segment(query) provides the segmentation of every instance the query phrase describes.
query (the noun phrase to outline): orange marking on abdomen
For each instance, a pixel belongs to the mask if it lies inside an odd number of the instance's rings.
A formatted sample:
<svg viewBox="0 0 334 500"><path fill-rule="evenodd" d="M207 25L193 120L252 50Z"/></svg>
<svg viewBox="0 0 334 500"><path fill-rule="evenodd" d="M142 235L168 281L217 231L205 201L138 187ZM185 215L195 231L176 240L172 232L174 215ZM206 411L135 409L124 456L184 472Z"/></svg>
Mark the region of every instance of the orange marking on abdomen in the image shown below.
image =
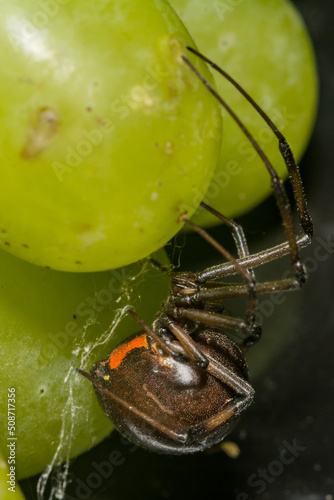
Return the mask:
<svg viewBox="0 0 334 500"><path fill-rule="evenodd" d="M111 369L117 368L121 363L127 354L129 352L134 349L143 347L148 348L146 333L138 337L136 337L127 343L121 345L112 352L109 358L109 365Z"/></svg>

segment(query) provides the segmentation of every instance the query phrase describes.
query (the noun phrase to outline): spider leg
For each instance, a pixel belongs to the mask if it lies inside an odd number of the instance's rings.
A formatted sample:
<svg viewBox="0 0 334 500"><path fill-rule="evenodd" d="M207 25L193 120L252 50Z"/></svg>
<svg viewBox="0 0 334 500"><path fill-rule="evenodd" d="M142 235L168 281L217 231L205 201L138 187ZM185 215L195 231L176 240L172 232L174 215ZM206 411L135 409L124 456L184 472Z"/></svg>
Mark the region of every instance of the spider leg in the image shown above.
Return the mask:
<svg viewBox="0 0 334 500"><path fill-rule="evenodd" d="M242 284L225 284L215 283L216 287L207 289L203 288L191 297L190 300L193 299L195 303L199 301L220 301L224 299L229 299L243 297L247 296L248 292L247 287ZM272 293L283 291L291 291L299 289L299 283L294 277L281 280L257 283L257 295ZM177 305L181 307L183 297L181 297L176 300ZM188 300L187 305L190 304Z"/></svg>
<svg viewBox="0 0 334 500"><path fill-rule="evenodd" d="M178 355L169 343L168 343L164 340L151 328L129 307L128 306L127 311L138 323L146 332L156 343L165 354L173 357L177 359Z"/></svg>
<svg viewBox="0 0 334 500"><path fill-rule="evenodd" d="M201 323L207 326L212 326L217 327L224 328L235 331L240 331L245 334L250 335L249 327L248 323L244 319L236 318L225 315L199 309L183 308L179 307L181 308L177 308L175 314L176 318L181 318L190 320ZM245 294L246 296L248 293L248 289Z"/></svg>
<svg viewBox="0 0 334 500"><path fill-rule="evenodd" d="M227 73L221 68L202 54L190 47L187 47L188 50L196 55L206 62L232 84L247 100L264 120L275 135L278 140L279 146L279 150L288 170L290 179L292 185L297 206L298 215L301 226L311 240L313 233L313 225L312 220L308 211L301 177L299 169L297 165L291 148L283 134L278 129L271 119L245 90Z"/></svg>
<svg viewBox="0 0 334 500"><path fill-rule="evenodd" d="M88 373L76 367L76 371L85 377L97 388L105 393L107 397L111 399L121 406L137 416L139 418L161 432L174 440L181 442L185 442L187 438L187 432L180 433L175 432L171 429L163 425L152 418L124 400L112 392L93 377Z"/></svg>
<svg viewBox="0 0 334 500"><path fill-rule="evenodd" d="M202 369L206 369L209 363L207 357L203 354L201 350L196 343L187 332L168 316L166 315L163 320L165 324L168 328L175 336L179 341L188 357L194 361L198 367Z"/></svg>
<svg viewBox="0 0 334 500"><path fill-rule="evenodd" d="M184 318L211 326L227 329L236 333L241 332L243 338L241 345L245 350L258 341L261 336L261 326L255 326L250 334L248 326L243 320L216 313L214 313L214 306L210 312L188 307L193 303L195 305L202 302L221 302L225 299L239 298L248 296L248 288L246 284L226 283L213 283L216 287L208 288L202 288L197 292L189 296L180 296L175 299L175 305L177 308L177 314L179 318ZM260 295L299 289L300 285L296 278L289 278L281 280L257 283L256 288L257 296Z"/></svg>
<svg viewBox="0 0 334 500"><path fill-rule="evenodd" d="M217 379L222 382L235 391L236 395L234 398L225 405L223 410L212 417L205 420L198 426L202 427L203 425L206 430L210 430L218 426L231 418L238 415L251 404L254 396L254 390L248 382L220 363L208 353L205 354L208 364L205 370ZM175 346L176 351L181 353L184 352L184 346L181 341L180 344ZM235 323L235 330L239 330L240 325L238 323L239 321L233 318L229 318L225 317ZM192 429L196 432L197 425ZM184 334L190 338L190 336L186 333Z"/></svg>
<svg viewBox="0 0 334 500"><path fill-rule="evenodd" d="M290 253L289 242L285 242L283 243L271 248L248 256L237 260L238 264L242 266L244 269L248 269L252 267L256 267L263 264L268 263ZM206 269L203 271L198 273L199 282L204 283L208 280L221 278L239 273L239 270L232 262L227 262L225 263L216 265ZM297 238L297 244L299 248L305 248L310 242L309 238L305 233Z"/></svg>
<svg viewBox="0 0 334 500"><path fill-rule="evenodd" d="M172 356L175 360L182 355L184 362L193 362L201 369L207 369L209 362L207 357L188 333L178 324L177 319L181 318L185 318L211 326L216 326L226 328L236 332L242 331L253 344L260 334L255 327L250 335L249 326L244 320L210 312L193 309L184 309L180 308L174 309L173 318L171 312L160 315L160 324L163 324L179 341L181 349L174 344L165 342L160 336L141 320L133 310L128 307L128 311L131 315L158 344L166 354Z"/></svg>
<svg viewBox="0 0 334 500"><path fill-rule="evenodd" d="M218 218L226 225L231 228L233 237L237 248L239 258L245 258L249 257L249 251L247 242L245 234L242 226L238 224L233 220L223 215L205 203L201 201L201 206L208 211ZM247 320L249 324L248 328L252 333L248 336L249 340L253 343L258 340L261 336L261 327L258 325L255 326L255 321L254 310L250 311L248 306L247 316ZM255 280L255 273L252 267L248 267L249 273L253 280ZM256 284L256 295L257 293L257 282ZM256 302L253 307L256 308ZM247 295L247 291L245 295Z"/></svg>
<svg viewBox="0 0 334 500"><path fill-rule="evenodd" d="M212 430L230 419L237 416L252 403L254 395L254 390L249 383L215 360L208 354L208 358L210 362L208 366L207 371L216 378L231 388L236 392L236 396L224 406L222 410L213 416L203 421L200 425L204 427L207 430Z"/></svg>
<svg viewBox="0 0 334 500"><path fill-rule="evenodd" d="M288 198L282 179L278 175L276 171L266 155L255 139L243 123L226 102L210 85L185 56L182 56L184 61L201 80L212 94L231 116L249 141L265 166L270 176L273 192L284 224L289 246L293 272L296 278L302 287L306 279L306 271L300 260L299 249L295 232L291 207ZM295 182L295 189L300 188L299 190L302 194L300 200L296 195L296 202L300 209L303 210L303 192L301 184L297 182L299 176L294 176ZM308 214L307 210L301 219L307 228L309 240L312 235L312 224L309 217L309 224L305 222ZM298 173L298 169L295 163L293 163L290 157L289 167L292 171ZM284 158L288 158L286 151Z"/></svg>
<svg viewBox="0 0 334 500"><path fill-rule="evenodd" d="M127 309L129 313L157 343L165 353L175 359L180 358L180 353L183 357L183 361L185 361L184 356L196 363L197 366L202 369L206 369L208 364L207 358L198 347L195 341L170 317L166 314L161 315L160 320L166 328L168 328L179 341L182 347L181 353L172 343L168 343L162 339L162 337L152 329L130 308Z"/></svg>
<svg viewBox="0 0 334 500"><path fill-rule="evenodd" d="M249 256L249 252L246 238L244 232L243 228L233 220L226 217L205 203L201 202L201 206L206 210L213 214L232 230L232 234L237 248L239 258L243 258Z"/></svg>
<svg viewBox="0 0 334 500"><path fill-rule="evenodd" d="M215 323L215 326L224 326L228 328L232 327L233 330L240 328L242 332L247 333L250 337L259 338L260 334L260 330L258 325L256 325L256 319L255 314L257 301L256 296L257 290L254 272L251 268L246 270L238 262L230 253L204 230L182 215L180 218L182 220L191 227L216 249L231 263L232 263L245 280L247 289L247 301L246 320L235 320L226 316L209 312L198 310L199 318L198 320L193 317L190 318L187 314L190 314L187 309L181 310L177 309L177 315L200 322L213 325L211 322L215 317L219 324ZM203 206L219 217L231 227L235 237L239 255L248 257L248 249L245 237L242 228L235 223L204 204ZM191 303L192 297L197 296L198 291L193 294L189 294L188 303ZM199 283L203 283L201 277L201 273L198 273Z"/></svg>

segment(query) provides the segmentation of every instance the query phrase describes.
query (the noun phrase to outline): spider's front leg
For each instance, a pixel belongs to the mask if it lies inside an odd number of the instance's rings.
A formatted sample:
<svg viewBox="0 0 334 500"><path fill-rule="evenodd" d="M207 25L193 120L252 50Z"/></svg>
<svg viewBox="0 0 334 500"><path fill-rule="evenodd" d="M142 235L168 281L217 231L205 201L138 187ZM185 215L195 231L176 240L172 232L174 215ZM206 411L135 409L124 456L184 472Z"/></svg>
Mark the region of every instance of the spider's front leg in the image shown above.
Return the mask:
<svg viewBox="0 0 334 500"><path fill-rule="evenodd" d="M292 268L295 280L290 282L293 288L300 287L306 282L306 271L300 259L298 239L295 232L292 212L289 200L282 180L278 175L275 169L258 143L243 123L226 102L210 85L196 69L187 58L183 56L184 60L192 70L229 114L247 138L262 161L270 176L273 192L285 227L288 243L289 252L291 257ZM284 136L279 131L267 115L254 101L234 80L215 64L207 58L193 49L188 49L207 62L216 70L231 82L253 106L266 122L278 139L280 152L287 167L292 185L300 223L305 232L307 242L310 242L313 234L313 226L311 218L307 208L302 182L299 171L290 147Z"/></svg>
<svg viewBox="0 0 334 500"><path fill-rule="evenodd" d="M280 153L286 165L291 183L293 188L294 196L297 206L298 215L301 226L306 234L305 242L310 242L313 235L313 224L312 219L308 211L303 185L299 169L296 163L291 147L285 137L276 126L269 116L264 111L254 100L243 87L225 71L204 55L191 47L187 47L188 50L203 60L207 63L233 85L245 98L253 107L256 111L263 119L276 136Z"/></svg>

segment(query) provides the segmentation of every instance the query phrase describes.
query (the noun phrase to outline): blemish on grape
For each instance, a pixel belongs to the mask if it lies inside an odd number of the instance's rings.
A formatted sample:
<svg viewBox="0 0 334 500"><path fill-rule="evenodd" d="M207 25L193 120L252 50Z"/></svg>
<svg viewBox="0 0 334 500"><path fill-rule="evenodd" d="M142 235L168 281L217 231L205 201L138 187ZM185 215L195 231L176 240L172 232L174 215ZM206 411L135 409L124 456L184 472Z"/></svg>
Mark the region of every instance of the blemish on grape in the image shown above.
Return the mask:
<svg viewBox="0 0 334 500"><path fill-rule="evenodd" d="M56 109L45 107L40 108L32 119L30 126L28 128L27 140L22 150L21 155L24 159L32 159L38 156L53 142L58 132L59 122L59 118Z"/></svg>

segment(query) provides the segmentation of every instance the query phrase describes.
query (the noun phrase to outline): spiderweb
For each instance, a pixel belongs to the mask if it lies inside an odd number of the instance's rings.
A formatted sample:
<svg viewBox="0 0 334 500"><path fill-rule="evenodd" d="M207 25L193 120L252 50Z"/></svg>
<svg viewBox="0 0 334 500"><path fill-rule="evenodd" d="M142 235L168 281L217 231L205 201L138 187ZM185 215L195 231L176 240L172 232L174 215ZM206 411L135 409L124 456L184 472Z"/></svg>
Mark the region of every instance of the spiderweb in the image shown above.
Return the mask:
<svg viewBox="0 0 334 500"><path fill-rule="evenodd" d="M67 395L62 414L62 423L60 432L58 438L58 444L52 459L45 470L40 476L37 485L37 500L60 500L66 498L66 490L67 486L71 480L70 475L70 458L72 454L72 449L74 430L75 425L79 412L85 411L83 407L79 406L75 403L74 393L75 385L75 366L70 365L63 381L64 387L63 393ZM90 327L96 323L97 319L88 319L82 330L81 335L75 339L72 353L76 360L75 365L82 368L87 366L87 362L93 352L101 345L109 344L116 330L126 313L126 305L129 305L131 300L132 282L143 280L147 265L146 263L138 274L126 278L120 289L117 301L120 305L109 328L105 330L98 340L94 342L88 341L88 337L87 333Z"/></svg>

